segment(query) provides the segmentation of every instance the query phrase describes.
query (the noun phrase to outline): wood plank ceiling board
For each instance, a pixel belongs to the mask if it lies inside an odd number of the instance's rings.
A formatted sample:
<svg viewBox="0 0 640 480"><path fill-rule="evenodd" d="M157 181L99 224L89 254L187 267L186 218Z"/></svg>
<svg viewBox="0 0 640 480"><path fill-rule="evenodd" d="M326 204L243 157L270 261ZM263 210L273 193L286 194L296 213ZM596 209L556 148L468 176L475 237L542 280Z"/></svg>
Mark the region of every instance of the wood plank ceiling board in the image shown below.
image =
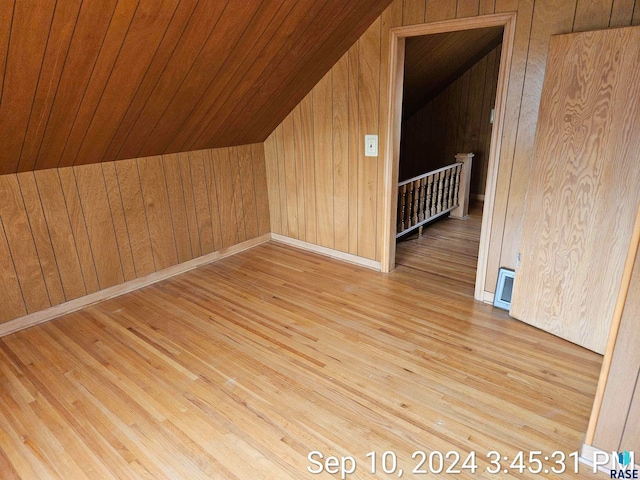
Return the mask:
<svg viewBox="0 0 640 480"><path fill-rule="evenodd" d="M265 0L260 2L185 0L106 0L99 2L59 0L55 2L3 2L0 8L0 121L0 174L85 164L211 148L263 142L389 4L390 0L357 1L339 0Z"/></svg>
<svg viewBox="0 0 640 480"><path fill-rule="evenodd" d="M414 37L406 39L405 54L405 76L403 92L403 118L408 118L449 85L463 73L500 43L502 39L503 27L492 27L462 31Z"/></svg>

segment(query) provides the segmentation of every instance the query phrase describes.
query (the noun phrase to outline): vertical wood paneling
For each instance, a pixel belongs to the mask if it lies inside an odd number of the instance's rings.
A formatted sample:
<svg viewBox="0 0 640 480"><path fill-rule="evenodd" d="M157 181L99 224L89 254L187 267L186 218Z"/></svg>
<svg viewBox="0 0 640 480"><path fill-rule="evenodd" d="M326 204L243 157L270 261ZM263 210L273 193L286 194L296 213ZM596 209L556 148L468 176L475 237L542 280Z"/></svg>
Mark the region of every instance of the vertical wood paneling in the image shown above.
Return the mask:
<svg viewBox="0 0 640 480"><path fill-rule="evenodd" d="M106 162L102 164L102 169L109 202L109 206L113 223L121 263L125 280L131 280L137 277L136 275L131 246L125 216L120 189L115 166L113 162Z"/></svg>
<svg viewBox="0 0 640 480"><path fill-rule="evenodd" d="M314 119L313 115L314 107L313 90L303 100L300 104L300 123L301 133L300 137L301 143L300 149L302 153L302 161L304 177L303 191L304 195L305 227L305 241L313 243L317 241L316 191L315 180L315 153L314 130Z"/></svg>
<svg viewBox="0 0 640 480"><path fill-rule="evenodd" d="M298 238L302 240L306 240L306 232L307 228L306 221L306 207L305 202L306 198L305 189L305 176L304 147L305 143L302 138L303 128L301 114L301 105L298 105L292 113L293 119L293 127L294 157L296 177L296 195L297 209L298 231Z"/></svg>
<svg viewBox="0 0 640 480"><path fill-rule="evenodd" d="M34 173L43 208L46 221L48 226L66 300L71 300L86 294L87 292L71 224L58 172L51 170L46 171L38 171Z"/></svg>
<svg viewBox="0 0 640 480"><path fill-rule="evenodd" d="M349 196L348 200L349 216L348 236L349 238L349 248L348 252L353 255L357 255L358 247L358 175L360 160L359 156L361 139L358 120L359 112L359 102L358 97L359 85L358 81L359 75L359 41L348 51L349 59L349 169Z"/></svg>
<svg viewBox="0 0 640 480"><path fill-rule="evenodd" d="M612 11L613 0L600 0L596 1L590 0L578 0L575 12L575 15L572 32L578 32L606 28L609 24Z"/></svg>
<svg viewBox="0 0 640 480"><path fill-rule="evenodd" d="M82 271L87 293L92 293L100 289L99 283L89 237L87 232L87 228L83 212L73 169L69 168L57 169L65 200L67 209L79 260Z"/></svg>
<svg viewBox="0 0 640 480"><path fill-rule="evenodd" d="M0 216L5 229L5 234L21 287L26 308L29 313L43 309L51 305L38 254L29 222L18 180L16 175L0 176ZM7 259L3 261L11 261Z"/></svg>
<svg viewBox="0 0 640 480"><path fill-rule="evenodd" d="M382 152L385 144L386 106L388 102L388 51L385 46L388 41L390 29L402 22L406 24L417 11L424 10L424 21L433 22L464 16L517 11L514 48L508 80L508 88L496 191L489 245L488 268L485 289L490 292L494 291L499 266L514 267L519 244L524 195L528 178L540 91L550 35L572 31L578 0L415 0L394 0L378 20L377 46L379 64L376 75L368 75L363 43L372 41L371 27L350 49L348 90L349 112L349 220L348 224L349 252L360 255L369 250L374 251L377 259L379 247L361 246L360 242L371 242L380 234L382 213L378 206L382 200L383 188L366 180L375 168L380 179L384 157L380 155L377 161L360 156L365 133L378 133ZM310 197L306 182L304 195L311 200L305 204L306 241L324 246L319 237L314 240L309 233L312 215L324 215L327 196L334 197L334 182L324 192L320 183L314 178L314 193ZM313 125L310 137L305 129L295 137L314 149L313 165L316 173L324 168L325 158L317 156L324 148L334 150L334 130L320 133L318 125ZM640 7L631 8L629 0L604 0L612 11L605 24L595 26L601 28L631 21L640 22ZM285 142L281 124L265 145L266 163L283 167L282 148L278 149L278 136L283 147ZM327 92L322 80L312 91L313 102L306 100L300 103L301 115L304 119L304 105L311 108L314 123L327 115L318 110L326 105L317 99L337 91ZM373 102L380 115L373 132L362 131L363 98L375 91ZM287 198L282 180L276 181L269 176L270 196L280 198L279 212L287 211L282 201ZM457 138L459 109L446 119L443 133L447 137ZM463 84L453 85L446 102L460 102L464 97ZM363 186L370 186L369 208L363 206L367 194L362 191ZM482 122L486 121L486 90L483 95ZM361 227L371 221L378 224L363 234ZM456 148L443 154L452 158ZM274 227L274 231L285 233L287 229ZM490 126L482 126L488 135ZM593 6L602 11L607 10L602 6ZM305 176L307 180L309 169L305 167ZM585 8L589 2L582 0ZM318 200L314 207L312 198ZM478 145L485 141L478 138Z"/></svg>
<svg viewBox="0 0 640 480"><path fill-rule="evenodd" d="M333 115L333 184L334 200L333 204L334 210L334 248L340 251L348 252L349 246L348 230L349 220L349 187L348 182L349 160L349 130L348 126L349 114L349 91L348 87L349 77L349 61L347 52L342 58L332 69Z"/></svg>
<svg viewBox="0 0 640 480"><path fill-rule="evenodd" d="M359 128L361 133L360 150L360 166L358 192L358 255L372 259L376 259L377 227L377 207L378 157L364 157L364 134L377 134L379 126L379 109L380 95L379 86L381 62L380 57L381 27L381 20L377 19L360 39L359 46L360 63L359 76Z"/></svg>
<svg viewBox="0 0 640 480"><path fill-rule="evenodd" d="M201 150L194 152L189 152L189 161L193 191L193 195L195 206L197 226L200 238L201 254L203 255L211 252L215 250L208 193L204 168L204 159Z"/></svg>
<svg viewBox="0 0 640 480"><path fill-rule="evenodd" d="M284 127L282 123L275 131L276 136L275 137L277 158L278 177L280 197L279 202L280 206L281 230L285 235L289 235L288 216L288 197L289 193L286 186L286 165L284 136L283 131Z"/></svg>
<svg viewBox="0 0 640 480"><path fill-rule="evenodd" d="M65 301L65 297L55 256L50 236L37 187L34 174L30 172L17 175L22 197L24 201L25 207L42 271L46 285L48 294L52 305L58 304Z"/></svg>
<svg viewBox="0 0 640 480"><path fill-rule="evenodd" d="M178 153L178 161L180 169L180 175L182 183L183 194L185 201L186 216L191 244L192 251L194 258L201 255L200 237L199 233L197 220L193 185L191 179L191 171L189 159L189 153Z"/></svg>
<svg viewBox="0 0 640 480"><path fill-rule="evenodd" d="M536 126L549 45L551 35L571 32L575 10L575 1L536 0L533 22L531 29L531 40L527 57L527 64L519 119L517 125L517 142L513 159L504 232L503 236L504 240L499 261L500 265L514 266L520 247L522 235L525 195L530 175L531 162L533 155ZM497 270L499 265L494 265L496 276L486 278L494 290L497 279Z"/></svg>
<svg viewBox="0 0 640 480"><path fill-rule="evenodd" d="M298 223L298 202L297 179L294 128L294 120L292 111L285 119L282 124L283 152L283 162L285 179L284 180L286 191L286 204L287 208L285 213L287 217L288 232L287 235L294 238L301 238Z"/></svg>
<svg viewBox="0 0 640 480"><path fill-rule="evenodd" d="M163 155L162 159L166 181L171 212L172 224L175 237L178 260L181 263L194 258L191 246L191 242L185 202L185 193L183 190L180 171L180 166L177 153L172 155Z"/></svg>
<svg viewBox="0 0 640 480"><path fill-rule="evenodd" d="M432 22L452 19L456 18L456 12L457 2L449 0L426 0L426 5L425 14L426 22ZM395 0L399 3L403 3L401 1Z"/></svg>
<svg viewBox="0 0 640 480"><path fill-rule="evenodd" d="M171 216L164 171L161 157L149 157L137 160L140 177L141 190L145 206L145 210L156 271L178 263L177 250L175 245L174 230L171 220Z"/></svg>
<svg viewBox="0 0 640 480"><path fill-rule="evenodd" d="M257 237L259 228L258 226L256 196L256 188L253 171L252 149L251 145L236 147L240 177L240 196L242 200L243 208L243 216L246 234L246 238L249 239Z"/></svg>
<svg viewBox="0 0 640 480"><path fill-rule="evenodd" d="M500 167L498 173L492 218L492 229L487 264L485 290L494 292L498 276L499 266L515 266L515 261L505 259L503 264L501 258L503 245L513 240L503 238L507 217L507 209L510 196L510 183L513 170L513 160L517 142L517 137L523 97L523 88L527 69L528 53L531 38L534 4L533 0L496 0L496 13L509 12L517 9L516 25L512 59L504 118L505 127L503 131L500 156Z"/></svg>
<svg viewBox="0 0 640 480"><path fill-rule="evenodd" d="M461 18L475 16L479 15L479 0L457 0L457 8L456 17Z"/></svg>
<svg viewBox="0 0 640 480"><path fill-rule="evenodd" d="M229 148L223 149L216 149L212 151L212 159L218 197L218 204L221 223L226 227L222 229L222 234L223 248L239 242L238 227L236 213L232 171L230 161Z"/></svg>
<svg viewBox="0 0 640 480"><path fill-rule="evenodd" d="M632 21L634 9L635 0L614 0L611 11L611 17L609 20L609 27L619 27L630 26Z"/></svg>
<svg viewBox="0 0 640 480"><path fill-rule="evenodd" d="M333 159L332 96L331 71L317 84L314 90L314 111L313 124L315 155L315 181L316 203L317 237L317 244L330 248L334 248L334 224Z"/></svg>
<svg viewBox="0 0 640 480"><path fill-rule="evenodd" d="M124 209L125 217L135 269L136 277L140 277L155 271L152 248L141 189L137 163L136 159L116 162L115 165Z"/></svg>
<svg viewBox="0 0 640 480"><path fill-rule="evenodd" d="M38 311L191 259L211 248L219 249L270 232L268 192L263 144L242 146L153 157L0 176L0 322ZM201 251L199 244L201 238L209 239ZM242 225L242 238L238 234L238 225ZM194 254L194 245L198 245L198 255Z"/></svg>
<svg viewBox="0 0 640 480"><path fill-rule="evenodd" d="M278 173L278 157L276 139L276 129L264 142L265 166L265 172L269 188L268 192L270 216L270 222L272 230L277 233L282 234L282 229L280 213L280 193ZM314 167L312 162L311 167Z"/></svg>
<svg viewBox="0 0 640 480"><path fill-rule="evenodd" d="M263 144L251 144L252 162L252 166L256 191L255 192L257 216L258 216L258 235L263 235L271 232L270 218L270 208L268 186L265 161L265 148Z"/></svg>
<svg viewBox="0 0 640 480"><path fill-rule="evenodd" d="M417 24L423 23L425 18L425 0L404 0L403 4L402 21L402 25L406 25Z"/></svg>
<svg viewBox="0 0 640 480"><path fill-rule="evenodd" d="M0 264L0 278L3 288L3 293L0 297L0 322L25 315L27 312L25 303L12 256L10 251L5 233L4 225L0 216L0 256L3 260Z"/></svg>
<svg viewBox="0 0 640 480"><path fill-rule="evenodd" d="M246 226L243 200L242 193L242 183L238 157L238 148L229 148L229 155L231 170L235 211L239 241L242 242L247 239Z"/></svg>
<svg viewBox="0 0 640 480"><path fill-rule="evenodd" d="M495 0L480 0L479 7L479 15L486 15L495 13Z"/></svg>
<svg viewBox="0 0 640 480"><path fill-rule="evenodd" d="M207 187L207 191L209 198L212 232L215 249L220 249L223 244L222 235L222 228L219 209L218 195L216 185L214 168L212 163L211 152L204 150L203 155L205 176L205 180Z"/></svg>
<svg viewBox="0 0 640 480"><path fill-rule="evenodd" d="M73 170L76 180L83 216L86 226L100 290L123 282L124 280L117 243L101 166L97 164L77 168Z"/></svg>

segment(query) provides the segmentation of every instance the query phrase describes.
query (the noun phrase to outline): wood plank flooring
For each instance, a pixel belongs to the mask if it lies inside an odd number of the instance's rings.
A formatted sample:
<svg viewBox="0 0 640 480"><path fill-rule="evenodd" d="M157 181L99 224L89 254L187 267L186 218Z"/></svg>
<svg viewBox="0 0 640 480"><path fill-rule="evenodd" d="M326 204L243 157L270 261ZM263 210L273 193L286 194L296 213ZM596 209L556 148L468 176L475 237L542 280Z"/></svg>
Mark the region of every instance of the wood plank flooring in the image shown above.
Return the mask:
<svg viewBox="0 0 640 480"><path fill-rule="evenodd" d="M307 455L315 449L325 455L352 456L357 460L357 471L346 478L398 478L398 473L384 474L379 459L377 473L372 474L367 452L395 451L404 478L437 478L446 474L412 475L414 451L457 451L464 459L472 449L477 452L478 470L474 476L466 470L456 478L590 478L590 474L487 474L487 452L495 450L512 458L517 451L572 452L580 447L587 424L601 362L600 356L512 319L503 312L476 302L462 291L461 282L403 266L387 275L272 242L141 290L96 305L51 322L0 339L0 479L168 478L175 479L276 479L341 478L338 474L311 475Z"/></svg>
<svg viewBox="0 0 640 480"><path fill-rule="evenodd" d="M473 297L474 291L480 236L482 217L482 203L471 203L469 210L469 217L463 220L446 217L424 228L422 237L417 237L417 233L407 239L397 243L396 252L396 264L419 270L434 276L434 280L441 276L445 279L458 281L460 285L460 291Z"/></svg>

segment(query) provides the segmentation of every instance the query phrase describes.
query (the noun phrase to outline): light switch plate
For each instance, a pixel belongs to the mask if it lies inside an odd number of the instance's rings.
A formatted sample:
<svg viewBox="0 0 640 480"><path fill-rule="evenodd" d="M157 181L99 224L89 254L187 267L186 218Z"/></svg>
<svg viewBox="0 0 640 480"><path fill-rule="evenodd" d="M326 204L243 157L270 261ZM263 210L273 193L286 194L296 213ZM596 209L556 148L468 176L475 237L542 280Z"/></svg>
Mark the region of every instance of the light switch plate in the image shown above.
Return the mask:
<svg viewBox="0 0 640 480"><path fill-rule="evenodd" d="M365 156L372 157L378 157L378 135L365 135Z"/></svg>

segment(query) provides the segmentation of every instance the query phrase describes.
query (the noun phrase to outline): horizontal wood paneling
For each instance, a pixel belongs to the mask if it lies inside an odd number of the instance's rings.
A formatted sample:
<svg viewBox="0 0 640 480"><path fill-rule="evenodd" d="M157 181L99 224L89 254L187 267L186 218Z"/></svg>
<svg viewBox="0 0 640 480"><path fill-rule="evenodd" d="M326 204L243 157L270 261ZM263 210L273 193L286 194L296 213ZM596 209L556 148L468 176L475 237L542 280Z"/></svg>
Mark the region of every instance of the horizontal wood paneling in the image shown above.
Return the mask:
<svg viewBox="0 0 640 480"><path fill-rule="evenodd" d="M0 176L0 284L0 322L38 311L148 274L270 232L265 163L262 143L243 146L191 152L180 156L176 154ZM194 215L187 214L188 207L195 209ZM238 235L238 226L242 224L242 234ZM195 240L199 249L192 248Z"/></svg>
<svg viewBox="0 0 640 480"><path fill-rule="evenodd" d="M492 130L490 121L491 109L494 108L501 46L498 46L473 66L412 116L403 122L402 127L399 182L452 163L456 153L469 152L475 153L472 165L471 194L483 194L487 176L488 158Z"/></svg>
<svg viewBox="0 0 640 480"><path fill-rule="evenodd" d="M430 22L472 15L518 11L512 67L509 73L505 120L500 157L495 204L493 212L485 290L494 292L499 266L514 268L520 245L525 194L529 177L535 130L548 46L551 35L570 32L582 26L583 19L590 19L589 29L599 29L640 23L640 0L636 0L634 8L630 7L629 2L601 0L612 7L608 16L600 13L606 9L595 6L596 14L589 18L591 0L495 0L495 2L451 0L423 0L424 10L418 1L395 0L380 16L381 24L369 28L378 31L380 52L388 52L389 30L396 26L420 23L420 12L424 11L424 21ZM376 75L356 74L357 83L351 80L346 84L332 85L333 89L349 90L349 132L350 144L363 145L365 134L379 134L379 152L384 152L386 147L386 107L388 103L387 82L389 61L388 54L380 54ZM374 165L381 174L384 160L382 154L376 159L362 156L350 157L349 172L357 181L349 182L349 195L359 199L356 208L349 202L349 220L333 226L334 230L353 232L351 228L355 221L359 227L366 225L367 231L357 231L357 245L349 250L372 259L381 259L381 246L379 241L373 253L369 247L360 249L361 244L371 241L369 237L382 238L381 211L383 192L381 180L373 181L371 171ZM373 92L378 94L364 96L378 106L378 119L366 127L373 130L363 131L361 119L364 114L351 106L351 98L360 99L362 92ZM356 48L354 52L357 58L349 65L362 70L362 62L368 62L370 51ZM313 135L313 141L333 145L333 130L328 134ZM280 151L266 148L267 164L278 164ZM360 188L367 188L375 200L364 202ZM365 41L370 42L372 31L368 30L351 49ZM270 188L279 193L280 186L270 178ZM581 16L577 26L573 22L578 7ZM311 140L304 131L295 138ZM315 87L311 96L316 99L319 89ZM318 182L315 182L316 194L323 196L325 192L318 192ZM312 160L316 164L326 159L317 157ZM281 197L297 194L285 191ZM279 233L288 234L285 230L273 230ZM317 205L312 213L320 212ZM376 218L373 226L367 223ZM325 188L333 189L333 184Z"/></svg>
<svg viewBox="0 0 640 480"><path fill-rule="evenodd" d="M75 0L43 1L6 1L0 5L0 144L0 174L134 158L201 149L262 142L266 137L377 17L391 0L358 1L336 0L202 1L192 0L105 0L94 2Z"/></svg>

